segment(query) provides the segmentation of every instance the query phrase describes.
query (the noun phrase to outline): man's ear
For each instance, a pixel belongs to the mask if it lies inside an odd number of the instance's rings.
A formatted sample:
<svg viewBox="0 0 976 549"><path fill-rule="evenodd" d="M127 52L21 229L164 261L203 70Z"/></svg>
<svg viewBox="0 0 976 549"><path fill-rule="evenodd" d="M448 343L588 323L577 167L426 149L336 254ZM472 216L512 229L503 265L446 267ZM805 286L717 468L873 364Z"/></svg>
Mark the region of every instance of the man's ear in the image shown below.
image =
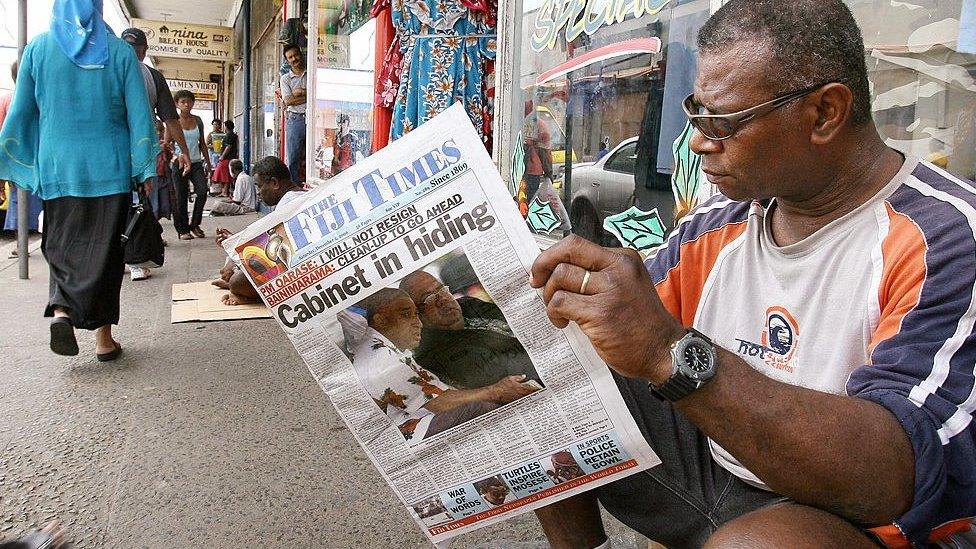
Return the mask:
<svg viewBox="0 0 976 549"><path fill-rule="evenodd" d="M846 85L839 83L832 83L825 86L812 96L816 113L811 135L811 142L816 145L823 145L835 139L838 133L849 123L853 106L853 93Z"/></svg>

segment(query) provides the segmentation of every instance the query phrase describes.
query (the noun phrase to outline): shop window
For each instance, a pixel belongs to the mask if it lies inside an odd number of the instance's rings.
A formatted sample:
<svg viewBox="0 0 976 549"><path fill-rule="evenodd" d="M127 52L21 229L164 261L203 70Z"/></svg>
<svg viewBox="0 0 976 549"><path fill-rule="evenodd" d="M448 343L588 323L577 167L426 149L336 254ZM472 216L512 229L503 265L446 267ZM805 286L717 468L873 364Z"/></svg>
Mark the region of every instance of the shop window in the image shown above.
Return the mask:
<svg viewBox="0 0 976 549"><path fill-rule="evenodd" d="M615 243L603 229L606 218L634 206L644 211L659 210L662 222L670 226L675 203L669 185L674 162L672 143L681 135L685 122L679 99L690 93L696 73L694 35L709 15L709 0L652 0L630 3L607 0L577 4L548 0L523 0L516 4L522 15L516 23L516 77L519 84L512 98L512 151L499 154L502 170L510 179L511 188L525 213L536 194L553 192L561 197L574 232L599 243ZM587 13L563 14L565 9L580 9Z"/></svg>
<svg viewBox="0 0 976 549"><path fill-rule="evenodd" d="M859 0L848 2L862 30L872 91L872 109L875 122L888 145L904 153L926 159L962 178L976 179L976 55L958 51L964 0L939 0L917 4L876 0Z"/></svg>
<svg viewBox="0 0 976 549"><path fill-rule="evenodd" d="M313 17L317 22L315 26L314 54L309 54L309 85L314 98L314 110L309 108L309 157L312 161L307 164L309 180L324 181L347 169L370 154L372 138L376 23L370 16L371 2L329 2L317 0Z"/></svg>

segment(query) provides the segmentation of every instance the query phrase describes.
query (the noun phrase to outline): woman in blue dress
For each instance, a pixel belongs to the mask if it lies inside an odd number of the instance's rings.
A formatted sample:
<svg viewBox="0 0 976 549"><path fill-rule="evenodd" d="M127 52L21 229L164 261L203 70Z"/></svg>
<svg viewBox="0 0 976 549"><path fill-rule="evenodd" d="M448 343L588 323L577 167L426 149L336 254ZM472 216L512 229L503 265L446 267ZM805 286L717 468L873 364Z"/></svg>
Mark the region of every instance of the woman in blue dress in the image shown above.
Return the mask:
<svg viewBox="0 0 976 549"><path fill-rule="evenodd" d="M95 330L95 350L98 360L113 360L121 354L121 346L112 338L112 326L120 321L119 298L124 269L121 239L134 185L155 175L158 147L141 70L132 47L114 36L102 19L102 0L55 0L50 31L37 36L24 51L13 102L0 136L0 178L39 195L45 208L42 250L50 269L50 290L45 316L54 317L50 326L50 348L59 355L75 355L79 352L74 329Z"/></svg>

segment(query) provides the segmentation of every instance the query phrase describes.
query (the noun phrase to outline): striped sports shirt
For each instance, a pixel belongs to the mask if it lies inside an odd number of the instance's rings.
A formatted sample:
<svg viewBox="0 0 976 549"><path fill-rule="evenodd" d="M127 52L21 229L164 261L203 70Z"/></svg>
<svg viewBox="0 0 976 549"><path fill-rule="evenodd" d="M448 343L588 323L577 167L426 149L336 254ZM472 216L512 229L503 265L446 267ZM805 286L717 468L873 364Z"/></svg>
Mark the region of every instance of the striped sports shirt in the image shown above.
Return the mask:
<svg viewBox="0 0 976 549"><path fill-rule="evenodd" d="M927 163L908 159L893 180L872 199L798 243L778 247L771 237L768 212L776 203L738 202L717 195L683 218L666 242L645 262L664 304L683 324L693 326L770 378L820 391L869 399L889 409L908 433L916 455L915 497L911 509L893 525L914 543L923 543L930 530L949 520L976 515L976 432L971 424L976 406L976 334L976 188ZM746 481L765 488L761 481L714 441L710 442L713 457L720 465Z"/></svg>

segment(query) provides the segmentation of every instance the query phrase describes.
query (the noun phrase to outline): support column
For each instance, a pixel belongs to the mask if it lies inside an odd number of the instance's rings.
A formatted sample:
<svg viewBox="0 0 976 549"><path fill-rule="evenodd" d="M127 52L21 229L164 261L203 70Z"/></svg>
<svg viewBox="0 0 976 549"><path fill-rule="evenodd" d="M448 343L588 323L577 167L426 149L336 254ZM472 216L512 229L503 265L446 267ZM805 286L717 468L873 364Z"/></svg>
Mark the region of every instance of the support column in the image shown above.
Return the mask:
<svg viewBox="0 0 976 549"><path fill-rule="evenodd" d="M242 146L242 160L246 170L250 171L251 161L251 77L252 72L251 15L251 0L243 0L242 8L243 12L242 22L244 26L243 89L243 108L241 136Z"/></svg>
<svg viewBox="0 0 976 549"><path fill-rule="evenodd" d="M17 213L18 217L17 230L17 242L19 273L19 279L29 279L28 249L29 213L30 206L28 193L17 186ZM18 5L19 22L18 31L18 60L21 60L27 41L27 0L19 0Z"/></svg>

